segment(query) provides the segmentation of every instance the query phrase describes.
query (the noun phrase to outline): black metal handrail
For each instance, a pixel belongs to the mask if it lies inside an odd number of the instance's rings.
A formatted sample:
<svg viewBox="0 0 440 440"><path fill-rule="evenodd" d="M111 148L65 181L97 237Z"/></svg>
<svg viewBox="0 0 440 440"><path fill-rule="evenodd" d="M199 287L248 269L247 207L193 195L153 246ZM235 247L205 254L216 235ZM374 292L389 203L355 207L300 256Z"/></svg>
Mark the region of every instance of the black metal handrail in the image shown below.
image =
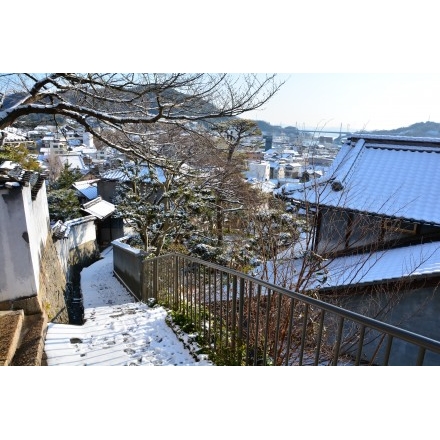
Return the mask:
<svg viewBox="0 0 440 440"><path fill-rule="evenodd" d="M192 257L178 254L168 254L143 261L142 301L147 301L151 298L170 309L174 318L185 325L217 365L440 365L440 342L299 293L291 291L237 271Z"/></svg>

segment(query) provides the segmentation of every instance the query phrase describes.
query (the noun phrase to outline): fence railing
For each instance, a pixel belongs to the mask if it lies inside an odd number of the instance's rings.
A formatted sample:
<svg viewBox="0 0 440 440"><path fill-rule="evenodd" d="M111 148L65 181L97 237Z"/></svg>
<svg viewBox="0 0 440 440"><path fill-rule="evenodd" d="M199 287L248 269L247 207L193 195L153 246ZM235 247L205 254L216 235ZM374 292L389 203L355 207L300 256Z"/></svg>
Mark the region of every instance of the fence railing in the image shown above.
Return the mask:
<svg viewBox="0 0 440 440"><path fill-rule="evenodd" d="M170 309L174 320L195 336L198 343L216 365L432 365L440 365L440 342L330 304L305 295L287 290L239 272L195 258L178 254L169 254L152 259L144 260L140 300L149 301L152 297L160 304Z"/></svg>

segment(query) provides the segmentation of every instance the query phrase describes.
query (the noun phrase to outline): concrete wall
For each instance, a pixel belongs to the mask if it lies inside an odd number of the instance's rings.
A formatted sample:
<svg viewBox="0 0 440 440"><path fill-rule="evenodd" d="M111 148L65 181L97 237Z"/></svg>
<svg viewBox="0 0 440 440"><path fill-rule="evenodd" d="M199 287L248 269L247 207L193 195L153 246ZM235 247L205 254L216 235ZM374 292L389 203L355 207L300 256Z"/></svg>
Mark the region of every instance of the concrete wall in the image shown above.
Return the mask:
<svg viewBox="0 0 440 440"><path fill-rule="evenodd" d="M41 254L45 246L49 230L49 214L46 196L46 188L44 182L35 200L32 200L31 187L20 186L8 189L0 189L0 302L14 300L39 294L38 293Z"/></svg>

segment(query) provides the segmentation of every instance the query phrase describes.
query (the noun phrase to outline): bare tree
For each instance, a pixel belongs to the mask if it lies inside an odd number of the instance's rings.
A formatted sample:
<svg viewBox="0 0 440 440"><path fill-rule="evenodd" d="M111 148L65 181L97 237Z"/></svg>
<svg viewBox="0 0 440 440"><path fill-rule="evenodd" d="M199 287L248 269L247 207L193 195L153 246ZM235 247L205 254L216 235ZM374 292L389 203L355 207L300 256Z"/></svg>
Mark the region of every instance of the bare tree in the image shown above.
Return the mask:
<svg viewBox="0 0 440 440"><path fill-rule="evenodd" d="M0 74L0 93L2 97L0 108L0 129L11 125L27 115L51 115L64 117L75 121L82 126L97 139L118 150L135 156L141 159L148 159L148 145L144 145L149 136L148 128L160 121L190 129L193 122L218 122L222 118L234 117L261 107L279 90L283 83L277 81L275 74L258 74L170 73L61 73L38 74L25 73L21 74ZM119 134L116 141L114 134Z"/></svg>

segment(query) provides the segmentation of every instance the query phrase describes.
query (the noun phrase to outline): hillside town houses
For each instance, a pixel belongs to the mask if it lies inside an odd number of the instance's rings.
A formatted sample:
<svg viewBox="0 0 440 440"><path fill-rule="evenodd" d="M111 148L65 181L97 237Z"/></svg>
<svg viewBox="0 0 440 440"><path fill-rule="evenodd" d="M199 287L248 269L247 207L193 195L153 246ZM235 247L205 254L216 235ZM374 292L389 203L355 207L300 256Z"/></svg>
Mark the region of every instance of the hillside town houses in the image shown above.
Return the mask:
<svg viewBox="0 0 440 440"><path fill-rule="evenodd" d="M289 135L282 132L270 133L263 132L260 136L255 136L245 139L241 147L241 152L245 155L247 164L246 178L252 183L259 184L265 183L264 188L276 188L287 183L295 183L312 178L321 177L338 152L340 145L334 143L334 138L326 136L300 135ZM12 127L5 129L6 144L15 144L24 143L37 157L43 170L48 168L50 155L54 155L58 157L63 165L67 164L73 169L78 169L82 174L87 175L91 174L98 178L101 172L117 168L125 159L123 154L107 145L100 148L95 147L93 136L81 127L66 124L62 126L38 125L31 130L25 131Z"/></svg>

